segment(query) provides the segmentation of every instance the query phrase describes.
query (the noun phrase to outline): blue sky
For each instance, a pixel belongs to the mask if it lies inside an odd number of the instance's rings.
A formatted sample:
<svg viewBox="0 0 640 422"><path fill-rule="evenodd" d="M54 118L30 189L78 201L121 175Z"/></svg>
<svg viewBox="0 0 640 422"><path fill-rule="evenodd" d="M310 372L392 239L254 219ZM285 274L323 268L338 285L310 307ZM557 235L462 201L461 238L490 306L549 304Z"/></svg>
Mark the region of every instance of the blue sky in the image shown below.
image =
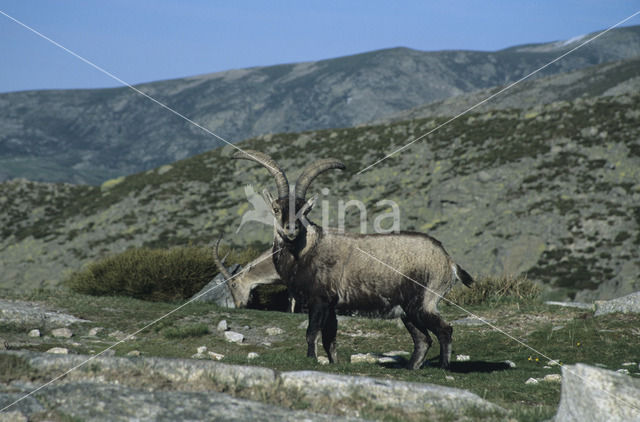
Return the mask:
<svg viewBox="0 0 640 422"><path fill-rule="evenodd" d="M30 26L131 84L194 75L237 68L324 59L390 47L403 46L426 51L452 49L495 50L518 44L561 40L606 28L640 10L640 1L606 0L560 0L520 1L516 0L412 1L397 2L379 1L310 1L114 0L0 0L0 10ZM116 82L0 14L0 92L33 89L86 88L120 86ZM639 15L625 25L640 25Z"/></svg>

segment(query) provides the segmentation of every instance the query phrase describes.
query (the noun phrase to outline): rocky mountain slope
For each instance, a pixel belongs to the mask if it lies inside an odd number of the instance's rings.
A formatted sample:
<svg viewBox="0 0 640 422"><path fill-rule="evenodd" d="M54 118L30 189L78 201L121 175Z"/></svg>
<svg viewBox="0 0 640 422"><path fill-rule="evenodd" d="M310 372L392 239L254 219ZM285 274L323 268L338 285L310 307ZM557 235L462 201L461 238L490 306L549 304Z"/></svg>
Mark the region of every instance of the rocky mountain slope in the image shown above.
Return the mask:
<svg viewBox="0 0 640 422"><path fill-rule="evenodd" d="M555 58L584 41L584 37L562 42L518 46L494 52L464 51L423 52L404 48L396 48L321 61L244 69L139 85L139 89L201 124L232 142L261 134L354 126L433 101L514 81ZM0 179L26 177L32 180L98 184L106 179L152 168L217 147L221 142L125 87L114 89L17 92L0 95ZM617 28L541 72L540 76L555 74L640 55L640 26Z"/></svg>
<svg viewBox="0 0 640 422"><path fill-rule="evenodd" d="M312 190L321 196L311 219L321 223L325 208L331 225L336 226L340 200L359 199L367 207L366 229L371 233L375 219L390 210L378 200L392 200L400 206L400 229L425 231L441 240L457 261L474 275L527 272L531 279L547 284L556 297L611 298L639 289L640 159L640 95L623 95L556 102L529 110L507 109L465 116L358 176L357 172L447 119L430 118L345 129L261 136L237 144L272 154L294 181L301 168L317 158L339 157L347 164L347 171L319 177ZM69 270L77 269L89 260L135 246L162 246L210 243L223 233L225 241L240 247L252 244L267 248L273 229L251 221L235 234L245 212L253 208L244 193L248 184L257 192L274 184L265 171L252 164L230 160L230 146L141 173L107 182L101 187L54 185L18 180L0 184L2 240L0 244L0 284L7 289L24 290L57 284ZM357 231L360 226L357 209L352 206L346 214L347 230Z"/></svg>
<svg viewBox="0 0 640 422"><path fill-rule="evenodd" d="M467 94L452 97L413 108L384 118L379 122L402 121L420 118L443 116L454 116L461 113L494 95L490 100L474 108L473 112L483 112L513 108L528 109L559 101L572 101L581 97L610 96L640 92L640 57L604 64L536 79L527 80L507 89L507 85L480 90Z"/></svg>

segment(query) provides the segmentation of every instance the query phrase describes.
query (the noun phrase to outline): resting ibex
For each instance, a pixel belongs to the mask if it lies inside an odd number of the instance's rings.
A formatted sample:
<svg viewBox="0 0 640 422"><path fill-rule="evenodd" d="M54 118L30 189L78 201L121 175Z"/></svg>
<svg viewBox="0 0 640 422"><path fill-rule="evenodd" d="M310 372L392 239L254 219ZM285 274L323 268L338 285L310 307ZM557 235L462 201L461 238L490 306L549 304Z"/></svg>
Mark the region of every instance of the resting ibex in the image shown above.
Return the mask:
<svg viewBox="0 0 640 422"><path fill-rule="evenodd" d="M330 362L337 362L336 341L337 327L336 308L340 310L379 314L389 313L393 310L400 310L402 320L414 341L414 350L408 365L410 369L420 368L432 343L429 331L435 334L440 344L440 366L448 369L451 352L452 327L441 318L437 310L437 305L442 296L448 292L458 279L469 287L473 282L472 277L452 260L439 241L425 234L413 232L362 235L326 230L307 220L306 216L314 205L315 197L306 202L307 188L317 176L330 169L345 169L344 164L334 159L319 160L305 168L297 180L294 192L290 193L288 181L283 171L273 159L257 151L235 152L234 158L251 160L259 163L269 170L276 182L279 197L273 199L268 190L264 190L265 201L270 204L274 217L273 262L278 273L295 299L306 301L309 309L309 323L306 335L308 357L317 357L317 342L321 332L323 345ZM374 256L389 266L376 262Z"/></svg>
<svg viewBox="0 0 640 422"><path fill-rule="evenodd" d="M271 249L264 252L257 258L246 265L242 272L234 277L227 269L219 258L218 249L220 240L218 240L213 252L214 261L218 269L227 281L228 288L236 308L244 308L248 305L251 295L252 290L259 285L270 284L283 284L281 279L275 268L271 257L272 253ZM293 312L295 305L295 301L290 298L288 307L290 312Z"/></svg>

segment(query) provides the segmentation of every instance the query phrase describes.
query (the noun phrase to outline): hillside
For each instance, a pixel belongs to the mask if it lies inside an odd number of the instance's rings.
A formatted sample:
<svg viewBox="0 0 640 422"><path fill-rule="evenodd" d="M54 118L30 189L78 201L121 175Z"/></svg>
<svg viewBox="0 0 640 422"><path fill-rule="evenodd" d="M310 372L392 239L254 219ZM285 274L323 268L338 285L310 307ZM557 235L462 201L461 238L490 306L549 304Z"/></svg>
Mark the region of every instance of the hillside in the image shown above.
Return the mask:
<svg viewBox="0 0 640 422"><path fill-rule="evenodd" d="M472 110L476 112L483 112L513 108L527 109L559 101L572 101L582 97L611 96L629 93L640 92L640 57L626 60L603 64L573 71L535 79L527 80L518 84L501 93L507 86L495 87L453 97L427 104L386 117L378 122L404 121L419 118L442 116L454 116L465 111L491 96L496 95L488 101Z"/></svg>
<svg viewBox="0 0 640 422"><path fill-rule="evenodd" d="M518 79L579 44L583 39L519 46L493 52L465 51L422 52L405 48L388 49L322 61L243 69L138 85L139 89L233 142L262 134L344 127L352 127L437 100L505 84ZM98 184L109 178L146 170L212 149L220 145L219 141L127 88L90 90L34 91L0 94L0 180L18 177L44 181ZM640 56L640 25L616 29L546 69L540 76L562 73L607 62Z"/></svg>
<svg viewBox="0 0 640 422"><path fill-rule="evenodd" d="M312 190L329 189L319 195L329 210L332 226L337 224L338 200L358 199L366 203L369 232L375 217L386 211L375 205L381 199L395 200L401 210L401 229L425 231L442 241L455 260L474 275L527 272L531 279L549 285L549 297L610 298L638 290L640 202L640 95L623 95L554 103L531 110L508 109L466 116L360 175L356 173L379 158L443 122L446 118L424 119L345 129L262 136L237 144L272 154L294 181L301 168L317 158L338 157L345 161L348 171L324 176L315 181ZM251 244L266 248L273 234L270 227L250 222L234 235L244 212L251 209L243 189L251 183L257 192L274 185L265 171L257 166L229 159L231 147L224 147L156 169L104 183L102 188L44 184L19 180L0 184L1 219L3 234L0 246L0 285L15 292L55 285L70 271L95 258L131 247L208 244L224 233L225 241L241 247ZM347 215L347 229L356 231L360 223L353 207ZM312 220L322 221L321 207L313 211Z"/></svg>

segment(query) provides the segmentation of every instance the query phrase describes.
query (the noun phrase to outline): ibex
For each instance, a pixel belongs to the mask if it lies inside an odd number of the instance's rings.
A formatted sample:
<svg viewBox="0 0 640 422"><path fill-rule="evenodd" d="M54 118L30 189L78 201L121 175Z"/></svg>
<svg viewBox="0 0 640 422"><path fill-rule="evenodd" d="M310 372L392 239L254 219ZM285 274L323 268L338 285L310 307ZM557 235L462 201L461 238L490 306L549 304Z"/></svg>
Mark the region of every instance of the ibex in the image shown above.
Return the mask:
<svg viewBox="0 0 640 422"><path fill-rule="evenodd" d="M270 284L283 284L281 279L275 268L271 257L272 253L271 248L264 252L258 257L246 265L241 274L234 276L227 269L219 257L218 250L220 239L216 243L213 253L214 261L218 269L226 280L228 280L227 285L236 308L244 308L248 305L251 295L252 290L259 285ZM295 301L289 297L289 311L293 312L295 305Z"/></svg>
<svg viewBox="0 0 640 422"><path fill-rule="evenodd" d="M319 160L305 168L297 180L294 191L290 192L287 178L284 172L272 158L260 151L235 152L233 158L251 160L263 165L275 179L278 195L275 200L266 188L263 194L274 216L273 262L278 273L295 299L308 302L309 323L306 335L308 357L317 358L317 341L322 333L322 343L330 362L337 362L336 344L337 324L336 310L388 315L393 311L399 311L402 321L413 339L414 349L408 365L411 370L420 368L432 343L429 331L436 335L440 344L440 366L448 369L451 353L452 327L443 320L437 310L438 302L458 280L470 287L474 279L452 260L439 241L423 233L411 232L366 235L345 233L330 229L324 229L306 219L317 198L306 200L307 189L317 176L330 169L345 169L344 163L334 159ZM372 256L387 264L378 263Z"/></svg>

